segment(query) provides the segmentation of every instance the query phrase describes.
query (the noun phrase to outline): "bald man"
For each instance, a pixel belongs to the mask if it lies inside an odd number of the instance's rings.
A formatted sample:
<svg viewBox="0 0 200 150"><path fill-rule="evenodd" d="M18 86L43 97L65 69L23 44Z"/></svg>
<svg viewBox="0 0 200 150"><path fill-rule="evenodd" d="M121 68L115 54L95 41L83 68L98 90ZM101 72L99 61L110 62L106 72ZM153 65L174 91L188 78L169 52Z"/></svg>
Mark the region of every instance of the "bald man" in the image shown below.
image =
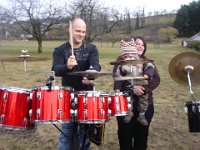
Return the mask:
<svg viewBox="0 0 200 150"><path fill-rule="evenodd" d="M73 88L74 92L81 91L93 91L93 86L86 77L75 75L68 74L66 73L77 71L83 71L87 70L92 66L94 70L99 71L101 68L99 64L99 56L98 51L95 45L84 42L84 40L86 33L86 23L80 18L75 18L72 22L72 31L69 30L72 36L72 42L71 40L65 43L54 49L53 56L53 60L52 71L54 71L56 76L62 77L62 86L67 86ZM80 149L89 150L90 142L87 135L85 135L86 131L85 124L78 123L79 121L74 119L69 123L62 123L62 131L64 134L64 136L61 132L58 145L58 150L73 150ZM79 137L77 142L74 144L75 137ZM72 46L74 51L72 52ZM78 136L75 134L78 133Z"/></svg>

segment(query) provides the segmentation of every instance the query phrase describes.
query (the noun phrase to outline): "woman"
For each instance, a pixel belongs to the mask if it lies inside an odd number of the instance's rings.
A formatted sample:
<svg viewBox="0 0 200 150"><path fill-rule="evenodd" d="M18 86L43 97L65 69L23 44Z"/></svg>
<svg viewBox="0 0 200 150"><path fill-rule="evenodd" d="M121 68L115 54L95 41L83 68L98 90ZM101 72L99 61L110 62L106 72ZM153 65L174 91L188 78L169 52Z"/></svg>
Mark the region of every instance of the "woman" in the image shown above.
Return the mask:
<svg viewBox="0 0 200 150"><path fill-rule="evenodd" d="M134 85L130 90L130 82L126 80L124 81L114 81L114 87L113 87L116 92L131 91L132 107L132 111L134 115L132 115L130 121L125 121L125 116L117 116L118 128L118 135L120 147L120 150L146 150L147 148L148 136L149 128L154 112L153 95L152 91L158 86L160 82L160 78L155 65L154 63L154 72L152 78L149 79L147 84L143 85ZM137 106L138 106L139 97L144 94L145 94L148 93L148 102L149 104L147 109L145 113L145 117L148 122L148 125L144 125L139 122L138 121L139 111ZM146 59L145 55L146 49L146 43L143 37L135 37L134 39L136 46L138 55L140 59ZM113 71L114 74L119 66L114 66ZM117 57L117 61L122 60L121 56Z"/></svg>

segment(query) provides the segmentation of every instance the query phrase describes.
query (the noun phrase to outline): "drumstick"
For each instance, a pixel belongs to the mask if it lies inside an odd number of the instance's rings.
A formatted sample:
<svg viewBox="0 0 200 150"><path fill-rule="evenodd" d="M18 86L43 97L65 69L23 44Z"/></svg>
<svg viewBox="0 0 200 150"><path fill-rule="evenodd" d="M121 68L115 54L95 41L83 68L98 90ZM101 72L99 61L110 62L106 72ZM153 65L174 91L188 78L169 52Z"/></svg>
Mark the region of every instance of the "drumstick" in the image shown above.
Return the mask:
<svg viewBox="0 0 200 150"><path fill-rule="evenodd" d="M73 42L72 29L72 23L73 22L69 21L69 28L70 38L71 50L73 56L74 54Z"/></svg>

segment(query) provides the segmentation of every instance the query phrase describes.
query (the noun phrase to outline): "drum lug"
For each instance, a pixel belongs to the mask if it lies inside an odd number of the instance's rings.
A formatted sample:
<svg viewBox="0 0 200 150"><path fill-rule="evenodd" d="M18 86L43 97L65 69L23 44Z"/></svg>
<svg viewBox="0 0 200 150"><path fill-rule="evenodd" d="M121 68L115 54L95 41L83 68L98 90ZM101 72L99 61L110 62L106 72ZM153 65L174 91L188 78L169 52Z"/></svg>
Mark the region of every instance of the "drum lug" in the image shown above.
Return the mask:
<svg viewBox="0 0 200 150"><path fill-rule="evenodd" d="M40 116L40 109L38 107L37 112L37 120Z"/></svg>
<svg viewBox="0 0 200 150"><path fill-rule="evenodd" d="M128 104L128 110L131 111L132 105L130 104Z"/></svg>
<svg viewBox="0 0 200 150"><path fill-rule="evenodd" d="M74 98L74 103L77 104L78 104L78 102L77 98L78 97Z"/></svg>
<svg viewBox="0 0 200 150"><path fill-rule="evenodd" d="M26 129L26 127L28 122L28 120L25 116L24 120L24 124Z"/></svg>
<svg viewBox="0 0 200 150"><path fill-rule="evenodd" d="M78 101L77 102L77 97L73 98L75 99L71 99L71 107L72 109L76 109Z"/></svg>
<svg viewBox="0 0 200 150"><path fill-rule="evenodd" d="M84 118L85 120L88 115L87 116L87 111L88 110L84 109Z"/></svg>
<svg viewBox="0 0 200 150"><path fill-rule="evenodd" d="M118 113L120 110L119 103L119 99L118 95L115 99L116 107L116 112Z"/></svg>
<svg viewBox="0 0 200 150"><path fill-rule="evenodd" d="M119 104L119 97L116 97L115 100L116 104Z"/></svg>
<svg viewBox="0 0 200 150"><path fill-rule="evenodd" d="M105 115L105 113L103 109L101 109L101 116L104 117Z"/></svg>
<svg viewBox="0 0 200 150"><path fill-rule="evenodd" d="M58 109L58 116L61 120L62 116L62 109Z"/></svg>
<svg viewBox="0 0 200 150"><path fill-rule="evenodd" d="M115 96L120 96L120 93L122 92L119 92L115 93Z"/></svg>
<svg viewBox="0 0 200 150"><path fill-rule="evenodd" d="M105 101L104 97L101 97L101 102L104 103L105 103Z"/></svg>
<svg viewBox="0 0 200 150"><path fill-rule="evenodd" d="M71 93L70 95L72 100L73 99L75 98L74 93Z"/></svg>
<svg viewBox="0 0 200 150"><path fill-rule="evenodd" d="M111 97L108 97L108 104L110 104L112 100L111 101Z"/></svg>
<svg viewBox="0 0 200 150"><path fill-rule="evenodd" d="M5 115L3 113L0 118L0 123L3 123L4 121Z"/></svg>
<svg viewBox="0 0 200 150"><path fill-rule="evenodd" d="M128 104L129 103L131 102L131 98L129 97L127 97Z"/></svg>
<svg viewBox="0 0 200 150"><path fill-rule="evenodd" d="M59 91L58 98L61 100L62 99L63 95L62 91Z"/></svg>
<svg viewBox="0 0 200 150"><path fill-rule="evenodd" d="M31 95L27 96L27 102L29 103L31 99L30 100L30 96Z"/></svg>
<svg viewBox="0 0 200 150"><path fill-rule="evenodd" d="M74 115L76 118L77 114L77 110L74 110Z"/></svg>
<svg viewBox="0 0 200 150"><path fill-rule="evenodd" d="M71 109L70 112L70 114L72 118L77 116L77 110L75 110Z"/></svg>
<svg viewBox="0 0 200 150"><path fill-rule="evenodd" d="M29 96L30 100L32 100L33 95L32 91Z"/></svg>
<svg viewBox="0 0 200 150"><path fill-rule="evenodd" d="M32 109L30 109L29 112L30 120L32 117Z"/></svg>
<svg viewBox="0 0 200 150"><path fill-rule="evenodd" d="M87 99L88 98L84 97L83 102L85 105L87 103Z"/></svg>
<svg viewBox="0 0 200 150"><path fill-rule="evenodd" d="M111 117L112 112L109 108L108 111L108 117Z"/></svg>
<svg viewBox="0 0 200 150"><path fill-rule="evenodd" d="M40 100L41 98L41 92L37 92L37 99Z"/></svg>
<svg viewBox="0 0 200 150"><path fill-rule="evenodd" d="M74 117L73 116L74 114L74 110L70 109L70 116Z"/></svg>
<svg viewBox="0 0 200 150"><path fill-rule="evenodd" d="M4 93L3 98L5 101L6 101L8 97L8 93L6 93L8 92Z"/></svg>
<svg viewBox="0 0 200 150"><path fill-rule="evenodd" d="M116 104L116 110L118 113L120 109L118 104Z"/></svg>

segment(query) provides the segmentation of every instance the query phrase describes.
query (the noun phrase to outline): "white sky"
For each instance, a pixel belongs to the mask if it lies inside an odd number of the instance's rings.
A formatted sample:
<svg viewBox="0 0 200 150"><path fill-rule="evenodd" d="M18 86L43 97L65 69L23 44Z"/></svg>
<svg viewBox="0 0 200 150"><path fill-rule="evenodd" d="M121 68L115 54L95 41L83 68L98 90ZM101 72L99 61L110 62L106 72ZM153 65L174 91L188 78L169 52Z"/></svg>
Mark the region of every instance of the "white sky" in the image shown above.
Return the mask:
<svg viewBox="0 0 200 150"><path fill-rule="evenodd" d="M161 11L165 9L169 12L173 10L176 10L180 8L182 4L183 5L188 5L190 2L195 1L199 1L197 0L98 0L105 4L105 6L109 6L122 11L126 8L128 8L130 11L139 10L137 9L141 10L144 6L145 12ZM8 4L9 0L0 0L0 5L6 6L6 3L8 7ZM51 0L52 2L56 2L58 0ZM69 1L67 0L60 0L63 1Z"/></svg>
<svg viewBox="0 0 200 150"><path fill-rule="evenodd" d="M169 12L170 11L179 9L181 6L182 5L188 5L190 2L195 1L199 1L197 0L102 0L105 4L107 6L114 6L114 8L119 8L120 10L124 10L126 8L130 9L128 10L140 9L144 7L146 13L147 12L160 11L165 9Z"/></svg>

